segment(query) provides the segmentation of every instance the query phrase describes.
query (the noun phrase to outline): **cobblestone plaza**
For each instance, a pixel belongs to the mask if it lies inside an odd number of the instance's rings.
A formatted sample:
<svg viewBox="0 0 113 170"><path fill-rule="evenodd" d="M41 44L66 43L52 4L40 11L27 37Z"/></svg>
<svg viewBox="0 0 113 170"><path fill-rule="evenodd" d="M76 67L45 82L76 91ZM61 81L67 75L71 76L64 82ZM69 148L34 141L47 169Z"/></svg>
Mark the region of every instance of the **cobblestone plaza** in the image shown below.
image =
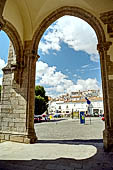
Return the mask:
<svg viewBox="0 0 113 170"><path fill-rule="evenodd" d="M38 140L68 140L81 139L85 140L90 139L103 139L103 132L105 124L101 119L102 118L91 117L91 123L90 121L90 117L86 117L88 118L85 118L85 124L80 124L80 120L78 119L60 119L52 120L49 122L44 122L37 124L35 124L35 128L37 136L38 136Z"/></svg>

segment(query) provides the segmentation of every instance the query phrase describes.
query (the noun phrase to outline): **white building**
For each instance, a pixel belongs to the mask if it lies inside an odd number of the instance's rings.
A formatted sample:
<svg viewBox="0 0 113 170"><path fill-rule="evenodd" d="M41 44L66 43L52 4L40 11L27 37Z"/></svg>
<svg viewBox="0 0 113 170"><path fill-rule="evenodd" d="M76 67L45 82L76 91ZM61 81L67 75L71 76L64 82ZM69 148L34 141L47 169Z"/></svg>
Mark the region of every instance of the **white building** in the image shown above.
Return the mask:
<svg viewBox="0 0 113 170"><path fill-rule="evenodd" d="M83 111L87 114L88 109L88 105L86 100L84 99L77 100L79 99L75 100L63 101L50 101L48 110L50 114L51 113L56 113L71 114L73 109L74 112L79 112L79 114L82 110ZM88 99L91 101L90 107L89 105L90 110L90 114L99 113L97 114L102 114L104 112L103 109L103 99L100 97L92 97Z"/></svg>

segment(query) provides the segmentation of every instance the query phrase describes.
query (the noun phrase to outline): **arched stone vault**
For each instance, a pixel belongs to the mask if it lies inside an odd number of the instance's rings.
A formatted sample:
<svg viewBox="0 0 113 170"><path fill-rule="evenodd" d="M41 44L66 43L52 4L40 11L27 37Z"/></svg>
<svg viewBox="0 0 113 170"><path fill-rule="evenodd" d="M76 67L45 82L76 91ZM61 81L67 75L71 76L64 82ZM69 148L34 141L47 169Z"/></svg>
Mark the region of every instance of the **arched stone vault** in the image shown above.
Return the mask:
<svg viewBox="0 0 113 170"><path fill-rule="evenodd" d="M16 61L16 65L9 68L4 69L3 86L2 102L0 119L1 123L0 132L0 138L2 142L8 140L20 142L31 143L35 142L36 138L33 119L34 113L34 99L35 77L35 72L36 62L38 58L37 51L39 42L45 30L56 20L61 17L65 15L69 15L81 18L91 25L95 31L98 39L98 43L97 48L100 54L101 70L103 90L104 100L105 121L104 142L104 146L106 150L111 150L113 147L113 101L113 62L111 61L112 55L112 49L110 53L110 51L112 44L113 20L112 11L107 13L100 13L100 20L98 12L94 17L94 12L87 12L91 10L85 10L85 8L75 7L75 5L71 6L63 6L54 8L53 12L49 12L48 16L46 15L42 21L38 26L34 32L32 40L24 40L24 45L23 47L18 33L12 24L5 20L1 16L0 20L0 24L1 28L7 33L11 40L14 46L16 55L17 57ZM9 58L12 54L11 48L9 52ZM103 24L107 24L107 31L105 25ZM4 2L2 6L3 7L5 3L5 0ZM2 14L3 10L0 14ZM7 79L9 80L7 83Z"/></svg>

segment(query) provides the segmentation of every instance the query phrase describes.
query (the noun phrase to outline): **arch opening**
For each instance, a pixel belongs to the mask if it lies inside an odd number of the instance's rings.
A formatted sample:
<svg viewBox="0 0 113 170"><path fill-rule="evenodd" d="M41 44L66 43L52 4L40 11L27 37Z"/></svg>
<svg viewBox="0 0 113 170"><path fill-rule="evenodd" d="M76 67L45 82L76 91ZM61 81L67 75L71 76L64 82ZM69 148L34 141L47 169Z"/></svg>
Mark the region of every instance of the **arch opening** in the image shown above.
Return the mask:
<svg viewBox="0 0 113 170"><path fill-rule="evenodd" d="M46 45L45 49L43 45L41 48L41 45L43 44L39 45L39 48L43 49L42 50L43 53L46 53L47 56L45 56L45 59L48 55L48 54L50 51L46 49L47 45L48 45L48 49L50 48L57 51L57 50L60 51L60 47L63 48L60 45L61 45L60 42L63 41L68 44L66 48L65 49L69 47L69 45L71 49L74 49L74 43L72 43L72 42L75 37L71 36L71 37L72 38L68 39L63 37L65 36L66 37L66 34L64 34L63 33L63 32L64 31L60 30L61 32L63 35L60 34L61 35L59 35L61 39L59 40L59 44L58 43L55 48L55 45L52 45L52 40L54 41L56 37L56 42L57 40L58 32L57 32L55 28L51 28L53 27L52 26L50 26L50 33L49 31L48 29L46 33L44 33L44 34L46 38L44 39L47 40L48 38L48 42L46 40L45 47ZM41 60L39 60L39 65L37 67L37 71L40 67L42 70L43 66L45 66L46 67L46 71L47 71L47 67L48 67L46 64L47 63L42 63ZM48 82L53 83L52 79L51 81L50 78L50 77L54 77L54 75L52 76L49 75L47 79L49 80L45 80L46 81L50 81ZM89 49L85 50L87 49L84 50L83 47L83 45L80 49L79 47L78 50L79 52L83 50L83 51L87 50L86 51ZM61 112L62 105L64 104L60 103L58 107L60 108L58 108ZM69 28L69 26L67 30L68 34L67 32L68 35L70 32L73 32L74 28L73 30L71 26L71 31L69 32ZM70 107L70 106L66 104L65 107L65 108L69 110L68 108ZM59 25L57 25L61 28L58 29L65 28L64 24L63 27L61 24L61 27ZM54 29L54 36L53 38L51 33ZM38 53L40 56L40 58L42 57L40 51L38 51ZM51 48L47 43L50 42L51 46ZM66 57L65 61L62 61L62 63L66 62L67 58ZM83 69L84 68L85 68L89 65L84 65ZM55 55L57 54L54 54L54 57L59 57ZM77 49L77 47L75 44L75 48ZM53 26L54 27L55 23L53 23ZM76 61L78 59L75 59L75 63ZM84 87L85 85L85 80L84 82ZM69 25L70 26L69 22L67 25ZM71 18L75 18L74 16ZM53 57L52 55L51 59L52 61L52 57ZM57 62L56 60L55 58L55 62ZM72 113L72 109L71 107L71 111ZM62 22L61 20L60 25ZM81 28L82 23L80 26ZM64 55L67 55L67 51L66 54ZM42 72L42 71L41 69L41 74ZM44 77L45 79L47 78L45 77ZM61 80L59 79L58 79L59 81ZM80 86L80 84L77 85ZM79 88L78 92L80 90ZM70 59L71 61L71 56ZM69 64L69 59L68 62ZM69 17L68 15L67 17ZM60 19L62 19L61 17ZM50 34L49 36L49 32ZM55 36L56 34L57 36ZM85 44L87 44L86 42ZM90 49L91 50L91 46ZM55 53L55 51L53 52ZM89 52L91 53L91 51ZM40 75L42 76L44 75ZM44 78L43 80L44 82ZM55 88L57 88L56 86ZM97 111L96 109L95 111ZM78 19L79 21L79 18ZM77 23L77 20L76 21ZM87 38L87 35L86 36ZM70 40L70 43L69 41ZM77 50L76 51L77 53ZM62 66L63 68L63 65ZM66 88L67 90L67 87ZM74 108L74 105L73 106ZM55 110L54 111L55 113ZM66 110L65 111L66 113Z"/></svg>

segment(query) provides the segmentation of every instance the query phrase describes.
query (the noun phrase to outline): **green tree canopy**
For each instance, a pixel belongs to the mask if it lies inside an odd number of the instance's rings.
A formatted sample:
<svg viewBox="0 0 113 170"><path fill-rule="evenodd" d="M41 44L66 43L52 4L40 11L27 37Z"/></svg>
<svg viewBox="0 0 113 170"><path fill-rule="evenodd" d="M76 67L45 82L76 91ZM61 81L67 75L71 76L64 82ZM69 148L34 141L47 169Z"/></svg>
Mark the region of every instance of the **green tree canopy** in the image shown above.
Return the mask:
<svg viewBox="0 0 113 170"><path fill-rule="evenodd" d="M45 90L43 86L36 86L35 89L35 115L40 115L44 113L46 110L47 112L48 104L48 96L45 96Z"/></svg>
<svg viewBox="0 0 113 170"><path fill-rule="evenodd" d="M45 90L43 86L36 86L35 89L35 95L37 96L41 95L40 96L44 97L45 95Z"/></svg>

